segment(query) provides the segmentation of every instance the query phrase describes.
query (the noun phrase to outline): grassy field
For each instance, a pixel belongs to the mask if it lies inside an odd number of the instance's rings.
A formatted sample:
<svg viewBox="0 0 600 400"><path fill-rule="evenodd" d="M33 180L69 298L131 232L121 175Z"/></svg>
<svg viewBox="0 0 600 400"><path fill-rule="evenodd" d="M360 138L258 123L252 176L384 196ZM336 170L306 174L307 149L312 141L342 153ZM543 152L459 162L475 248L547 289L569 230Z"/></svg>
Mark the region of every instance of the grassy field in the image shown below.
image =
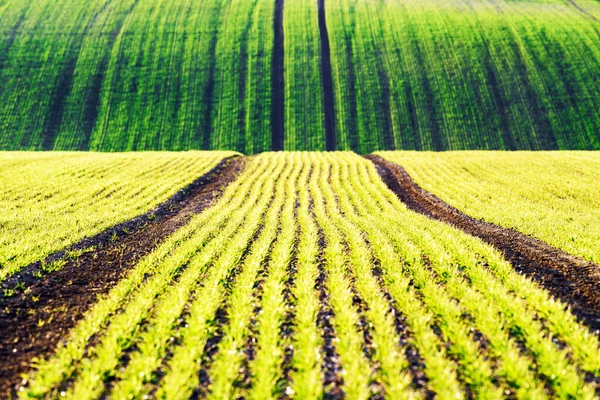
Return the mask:
<svg viewBox="0 0 600 400"><path fill-rule="evenodd" d="M365 0L323 0L328 39L320 35L317 1L277 1L281 5L283 42L275 46L275 0L208 0L203 2L152 0L95 0L88 2L64 0L5 0L0 3L0 150L94 150L101 151L219 149L254 154L279 146L288 150L325 150L325 121L335 121L335 148L365 153L380 150L409 149L600 149L599 99L600 48L597 27L600 16L600 5L594 0L422 0L369 1ZM283 83L275 76L273 63L283 58ZM332 53L324 57L322 51L328 43ZM330 65L331 77L322 71ZM333 85L333 94L323 89Z"/></svg>
<svg viewBox="0 0 600 400"><path fill-rule="evenodd" d="M335 70L338 147L366 153L379 149L445 150L449 149L597 149L600 144L597 133L600 122L597 103L599 87L596 78L599 58L597 25L600 8L597 2L584 0L573 2L565 1L441 0L372 2L361 0L331 0L327 9L332 33L332 61Z"/></svg>
<svg viewBox="0 0 600 400"><path fill-rule="evenodd" d="M0 7L0 19L3 23L0 38L0 149L102 150L106 151L208 149L236 149L248 153L270 150L270 71L273 3L269 1L212 0L200 2L189 1L137 0L118 1L98 0L87 2L38 0L4 2Z"/></svg>
<svg viewBox="0 0 600 400"><path fill-rule="evenodd" d="M51 253L65 248L82 239L93 235L121 222L129 220L152 209L217 165L220 160L234 154L229 152L149 153L109 154L87 153L6 153L0 153L0 282L30 263L41 260Z"/></svg>
<svg viewBox="0 0 600 400"><path fill-rule="evenodd" d="M585 0L0 0L0 399L320 399L334 400L433 399L600 399L600 157L591 150L600 150L600 1Z"/></svg>
<svg viewBox="0 0 600 400"><path fill-rule="evenodd" d="M443 398L595 398L595 382L600 376L600 351L597 336L578 323L565 306L511 267L494 248L451 227L408 210L378 177L374 164L352 153L267 153L254 157L215 205L193 219L140 262L106 295L101 297L50 358L38 361L19 393L22 398L42 397L130 399L148 395L169 400L196 396L218 399L242 396L246 398L320 398L326 393L343 393L349 399L364 399L380 394L392 399L421 398L432 392Z"/></svg>
<svg viewBox="0 0 600 400"><path fill-rule="evenodd" d="M599 263L600 259L600 224L600 188L598 184L600 177L600 155L592 152L505 153L499 152L458 152L436 153L396 152L381 152L379 155L404 167L419 185L468 215L531 235L572 254Z"/></svg>

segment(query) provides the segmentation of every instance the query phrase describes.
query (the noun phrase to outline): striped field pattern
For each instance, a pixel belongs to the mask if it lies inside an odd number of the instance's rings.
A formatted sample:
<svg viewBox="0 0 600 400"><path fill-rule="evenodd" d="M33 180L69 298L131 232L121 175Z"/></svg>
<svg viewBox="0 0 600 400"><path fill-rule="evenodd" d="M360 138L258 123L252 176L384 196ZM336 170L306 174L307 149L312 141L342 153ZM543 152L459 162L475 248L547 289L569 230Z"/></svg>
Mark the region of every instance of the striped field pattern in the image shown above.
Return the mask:
<svg viewBox="0 0 600 400"><path fill-rule="evenodd" d="M175 0L0 0L0 150L83 150L106 151L171 150L233 150L249 155L271 150L351 150L363 155L377 150L600 149L600 85L597 78L600 73L600 3L592 0Z"/></svg>
<svg viewBox="0 0 600 400"><path fill-rule="evenodd" d="M22 397L101 398L126 399L152 397L170 399L195 397L267 399L280 398L318 399L324 397L357 399L380 398L425 398L436 394L441 398L594 398L600 371L599 338L576 320L564 305L519 273L490 246L449 226L409 211L380 179L373 164L354 153L266 153L252 158L237 180L228 187L219 201L177 232L130 271L106 296L101 297L51 358L39 361L19 392Z"/></svg>
<svg viewBox="0 0 600 400"><path fill-rule="evenodd" d="M148 153L99 154L95 153L5 153L0 153L0 282L30 263L43 259L51 253L65 248L86 237L90 237L115 225L146 213L213 168L224 158L236 154L230 152Z"/></svg>

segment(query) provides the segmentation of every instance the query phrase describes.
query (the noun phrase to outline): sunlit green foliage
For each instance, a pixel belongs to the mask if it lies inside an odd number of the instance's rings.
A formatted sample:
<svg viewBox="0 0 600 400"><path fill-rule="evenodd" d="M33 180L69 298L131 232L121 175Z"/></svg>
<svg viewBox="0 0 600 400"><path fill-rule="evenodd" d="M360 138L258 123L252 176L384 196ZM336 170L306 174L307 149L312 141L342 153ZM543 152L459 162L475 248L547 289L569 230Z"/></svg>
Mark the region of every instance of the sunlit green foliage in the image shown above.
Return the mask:
<svg viewBox="0 0 600 400"><path fill-rule="evenodd" d="M326 0L335 87L338 147L366 153L376 150L411 149L417 150L502 149L600 149L600 116L598 112L600 89L597 80L600 57L600 37L597 30L600 7L598 2L587 0L401 0L379 1L357 0Z"/></svg>
<svg viewBox="0 0 600 400"><path fill-rule="evenodd" d="M451 227L408 210L381 181L373 164L351 153L266 153L252 159L238 179L229 186L218 203L193 219L141 262L89 311L51 358L40 361L20 392L22 397L109 398L141 398L148 395L166 399L183 399L193 395L212 398L291 398L317 399L334 389L353 399L366 399L378 393L394 399L424 398L429 390L442 398L595 398L594 378L600 377L600 353L597 336L578 323L570 311L530 280L515 272L494 248ZM331 347L325 355L324 308L331 310L328 320ZM422 388L414 384L415 373L425 374Z"/></svg>
<svg viewBox="0 0 600 400"><path fill-rule="evenodd" d="M0 150L94 150L98 151L224 149L251 154L271 150L275 0L121 0L6 0L0 6ZM409 149L600 149L600 86L596 80L600 72L599 2L591 0L324 0L330 46L337 148L364 153L380 150ZM325 149L323 63L316 0L283 1L284 73L283 91L284 149L289 150L321 150Z"/></svg>
<svg viewBox="0 0 600 400"><path fill-rule="evenodd" d="M219 161L234 154L230 152L191 152L187 153L136 153L114 154L82 153L0 153L0 282L29 263L40 260L52 252L62 249L84 238L89 237L119 223L149 211L216 166Z"/></svg>
<svg viewBox="0 0 600 400"><path fill-rule="evenodd" d="M381 156L404 167L418 184L468 215L531 235L568 252L595 262L600 262L600 184L600 154L589 152L545 152L541 153L465 152L431 153L401 152L381 152Z"/></svg>
<svg viewBox="0 0 600 400"><path fill-rule="evenodd" d="M103 0L82 1L60 0L13 0L0 4L0 149L125 151L134 150L234 149L248 154L270 149L270 67L271 63L273 2L265 0L208 0L204 1L128 0L119 1Z"/></svg>

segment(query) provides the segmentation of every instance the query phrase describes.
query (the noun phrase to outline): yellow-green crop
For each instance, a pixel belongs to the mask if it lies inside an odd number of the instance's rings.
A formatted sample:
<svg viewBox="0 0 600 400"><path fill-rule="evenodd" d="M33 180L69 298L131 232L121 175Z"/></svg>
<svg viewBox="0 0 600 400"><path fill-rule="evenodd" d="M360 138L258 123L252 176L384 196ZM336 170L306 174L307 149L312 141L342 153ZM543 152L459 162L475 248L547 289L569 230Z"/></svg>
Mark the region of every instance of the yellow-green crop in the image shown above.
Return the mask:
<svg viewBox="0 0 600 400"><path fill-rule="evenodd" d="M0 282L26 265L114 225L149 211L210 170L221 160L236 153L228 152L145 153L110 154L88 153L8 153L0 153Z"/></svg>
<svg viewBox="0 0 600 400"><path fill-rule="evenodd" d="M600 173L600 154L592 152L450 152L444 153L382 152L377 154L404 167L411 176L419 185L470 216L513 229L542 240L569 253L599 263L600 259Z"/></svg>
<svg viewBox="0 0 600 400"><path fill-rule="evenodd" d="M281 398L318 399L335 390L350 399L367 399L378 394L389 399L420 399L434 392L441 399L466 398L499 399L507 396L522 399L570 398L594 399L596 388L591 378L600 378L600 353L597 336L578 323L570 311L527 278L515 272L496 250L459 230L408 210L380 179L372 163L352 153L265 153L251 159L242 175L226 189L221 199L166 240L158 249L144 258L106 295L94 305L52 357L38 362L20 392L21 398L62 397L74 399L137 398L186 399L190 397L277 399Z"/></svg>

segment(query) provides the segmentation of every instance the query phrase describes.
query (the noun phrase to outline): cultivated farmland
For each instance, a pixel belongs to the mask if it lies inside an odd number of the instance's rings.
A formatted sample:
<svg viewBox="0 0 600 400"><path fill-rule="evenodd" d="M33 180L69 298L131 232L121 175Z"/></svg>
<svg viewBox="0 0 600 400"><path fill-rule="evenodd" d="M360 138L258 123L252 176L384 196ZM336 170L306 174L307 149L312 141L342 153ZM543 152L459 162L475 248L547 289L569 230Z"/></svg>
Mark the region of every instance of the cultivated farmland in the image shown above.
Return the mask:
<svg viewBox="0 0 600 400"><path fill-rule="evenodd" d="M382 152L379 155L404 167L420 186L438 196L443 200L471 216L531 235L572 254L598 263L600 259L600 185L600 155L588 152L546 153L458 152L440 153Z"/></svg>
<svg viewBox="0 0 600 400"><path fill-rule="evenodd" d="M84 238L92 236L113 226L150 211L217 165L224 158L235 154L230 152L211 152L122 154L58 153L0 153L0 282L32 262L41 260L51 253L65 248ZM45 265L46 269L58 268L58 265ZM72 256L85 249L79 247Z"/></svg>
<svg viewBox="0 0 600 400"><path fill-rule="evenodd" d="M517 273L496 249L458 229L409 210L381 179L374 163L352 153L266 153L244 160L244 167L213 206L196 215L130 269L76 321L55 350L49 351L19 385L19 397L141 398L145 395L171 399L195 396L219 399L241 396L245 398L427 398L436 394L441 398L595 398L600 371L599 337L579 322L567 307L525 275ZM8 336L1 344L17 358L27 344ZM15 326L38 316L14 316ZM20 298L37 295L35 286Z"/></svg>
<svg viewBox="0 0 600 400"><path fill-rule="evenodd" d="M270 150L351 150L363 154L378 150L515 149L599 149L600 63L599 37L600 5L594 0L400 0L380 1L358 0L174 0L93 0L88 2L67 0L8 0L0 2L0 150L93 150L100 151L218 149L252 154Z"/></svg>
<svg viewBox="0 0 600 400"><path fill-rule="evenodd" d="M0 0L0 399L313 399L317 400L476 399L600 399L600 156L591 151L600 149L600 2L596 0Z"/></svg>

